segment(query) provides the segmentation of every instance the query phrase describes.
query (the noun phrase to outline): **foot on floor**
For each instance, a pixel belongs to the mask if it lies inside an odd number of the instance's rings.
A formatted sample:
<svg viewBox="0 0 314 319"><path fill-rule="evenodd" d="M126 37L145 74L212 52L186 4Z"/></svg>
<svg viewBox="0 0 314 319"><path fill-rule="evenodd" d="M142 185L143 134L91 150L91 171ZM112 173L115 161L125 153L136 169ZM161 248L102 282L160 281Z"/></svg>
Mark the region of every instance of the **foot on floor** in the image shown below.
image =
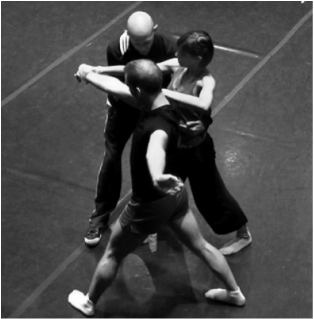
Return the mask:
<svg viewBox="0 0 314 319"><path fill-rule="evenodd" d="M88 297L88 296L77 290L73 290L69 295L68 297L68 301L71 305L73 307L84 314L85 315L89 317L93 316L95 312L95 307L93 303Z"/></svg>
<svg viewBox="0 0 314 319"><path fill-rule="evenodd" d="M220 252L224 255L229 255L234 254L240 251L251 244L252 242L252 237L248 230L247 235L239 237L238 235L229 242L224 245L220 250Z"/></svg>
<svg viewBox="0 0 314 319"><path fill-rule="evenodd" d="M101 239L104 228L103 227L89 226L84 238L86 246L93 247L99 244Z"/></svg>
<svg viewBox="0 0 314 319"><path fill-rule="evenodd" d="M221 289L219 288L217 289L212 289L205 293L205 297L212 300L226 303L237 306L244 306L246 300L239 287L238 290L234 291L229 291L225 289Z"/></svg>

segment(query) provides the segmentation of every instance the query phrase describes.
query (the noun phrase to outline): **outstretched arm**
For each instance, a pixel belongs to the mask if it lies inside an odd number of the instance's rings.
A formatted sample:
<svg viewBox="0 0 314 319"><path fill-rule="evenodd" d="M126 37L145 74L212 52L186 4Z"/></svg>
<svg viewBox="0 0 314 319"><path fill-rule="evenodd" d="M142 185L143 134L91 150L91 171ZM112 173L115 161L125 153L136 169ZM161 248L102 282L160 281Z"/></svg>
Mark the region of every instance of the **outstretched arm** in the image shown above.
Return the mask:
<svg viewBox="0 0 314 319"><path fill-rule="evenodd" d="M110 76L97 74L92 70L90 66L83 64L80 65L75 77L80 81L83 79L90 83L97 88L122 100L128 104L137 108L137 104L130 92L129 87L122 82L118 79Z"/></svg>
<svg viewBox="0 0 314 319"><path fill-rule="evenodd" d="M121 65L107 66L93 66L85 64L81 64L80 67L81 69L83 65L84 67L84 72L87 73L92 72L100 74L113 75L119 76L124 75L124 70L125 66Z"/></svg>
<svg viewBox="0 0 314 319"><path fill-rule="evenodd" d="M166 149L168 141L168 136L165 131L161 130L157 130L151 135L147 151L146 157L149 169L154 185L160 192L168 194L173 195L180 191L183 187L182 181L175 176L168 174L164 174L164 170L166 165Z"/></svg>
<svg viewBox="0 0 314 319"><path fill-rule="evenodd" d="M180 66L180 65L177 58L173 58L159 63L157 65L161 70L164 73L174 73Z"/></svg>
<svg viewBox="0 0 314 319"><path fill-rule="evenodd" d="M95 68L95 72L99 74L114 75L124 75L124 70L125 66L123 65L116 65L114 66L98 66L93 68Z"/></svg>
<svg viewBox="0 0 314 319"><path fill-rule="evenodd" d="M188 107L190 106L200 108L206 111L210 109L213 98L213 93L215 86L215 81L213 77L211 76L205 76L202 81L202 88L198 97L187 94L177 92L166 89L163 89L163 93L171 100L178 102L184 107L184 106Z"/></svg>
<svg viewBox="0 0 314 319"><path fill-rule="evenodd" d="M87 66L91 68L91 72L94 72L99 74L114 75L118 76L124 74L125 65L114 65L112 66ZM161 70L164 73L174 73L177 69L180 66L177 58L173 58L159 63L157 65Z"/></svg>
<svg viewBox="0 0 314 319"><path fill-rule="evenodd" d="M86 81L90 83L94 86L101 90L118 98L131 105L131 106L138 107L134 98L131 94L128 86L116 78L110 76L98 74L93 72L89 72L85 77Z"/></svg>

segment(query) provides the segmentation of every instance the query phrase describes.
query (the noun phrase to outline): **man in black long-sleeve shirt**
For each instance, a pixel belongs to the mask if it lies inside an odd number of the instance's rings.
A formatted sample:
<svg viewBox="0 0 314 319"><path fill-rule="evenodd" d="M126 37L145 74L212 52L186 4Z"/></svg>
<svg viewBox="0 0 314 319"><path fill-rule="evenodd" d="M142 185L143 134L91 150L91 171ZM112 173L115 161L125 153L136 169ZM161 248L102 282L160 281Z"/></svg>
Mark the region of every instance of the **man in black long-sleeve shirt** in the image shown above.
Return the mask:
<svg viewBox="0 0 314 319"><path fill-rule="evenodd" d="M120 197L121 186L122 182L122 172L121 159L123 150L133 131L140 115L140 111L118 99L109 96L108 99L110 108L108 109L107 120L105 131L105 152L103 161L98 174L95 202L95 208L89 219L89 226L85 236L85 243L90 246L97 245L100 241L103 230L108 227L108 223L110 214L115 208ZM109 66L120 65L125 65L131 61L145 58L153 61L156 63L175 57L176 51L176 41L173 37L157 32L152 18L146 12L135 12L129 18L127 24L127 32L130 39L130 43L126 52L121 52L119 39L115 40L107 46L107 61ZM170 74L163 77L163 87L167 87L170 81Z"/></svg>

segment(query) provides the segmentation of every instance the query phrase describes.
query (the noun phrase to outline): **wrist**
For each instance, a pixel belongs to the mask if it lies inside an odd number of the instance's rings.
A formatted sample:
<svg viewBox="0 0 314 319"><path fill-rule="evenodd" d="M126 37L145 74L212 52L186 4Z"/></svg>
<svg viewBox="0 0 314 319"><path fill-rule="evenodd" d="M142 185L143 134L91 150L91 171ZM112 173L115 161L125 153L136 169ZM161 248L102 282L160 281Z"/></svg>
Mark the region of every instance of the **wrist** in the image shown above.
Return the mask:
<svg viewBox="0 0 314 319"><path fill-rule="evenodd" d="M158 180L159 182L161 178L161 174L155 174L157 175L153 175L152 178L154 184L158 184Z"/></svg>
<svg viewBox="0 0 314 319"><path fill-rule="evenodd" d="M89 73L86 73L85 78L86 81L90 81L93 75L93 73L95 74L95 72L91 72L87 72Z"/></svg>
<svg viewBox="0 0 314 319"><path fill-rule="evenodd" d="M97 66L96 68L95 66L93 72L99 74L103 73L102 72L103 67L101 66Z"/></svg>

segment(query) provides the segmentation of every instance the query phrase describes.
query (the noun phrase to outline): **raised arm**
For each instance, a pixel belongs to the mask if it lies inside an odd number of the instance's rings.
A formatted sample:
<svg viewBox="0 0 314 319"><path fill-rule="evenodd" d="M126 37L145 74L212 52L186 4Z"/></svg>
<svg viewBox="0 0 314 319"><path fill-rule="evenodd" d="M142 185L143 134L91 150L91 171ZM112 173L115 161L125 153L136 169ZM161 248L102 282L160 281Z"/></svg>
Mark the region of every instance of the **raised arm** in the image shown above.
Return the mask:
<svg viewBox="0 0 314 319"><path fill-rule="evenodd" d="M112 66L90 66L91 70L91 72L94 72L100 74L113 75L120 76L124 74L125 65L114 65ZM180 66L177 58L173 58L162 62L157 64L163 73L174 73L177 69Z"/></svg>
<svg viewBox="0 0 314 319"><path fill-rule="evenodd" d="M180 66L177 58L173 58L159 63L157 65L161 70L164 73L174 73L179 67Z"/></svg>
<svg viewBox="0 0 314 319"><path fill-rule="evenodd" d="M130 92L129 87L118 79L107 75L102 75L94 72L91 67L85 64L79 66L77 73L74 76L80 81L83 79L99 89L118 98L122 100L131 106L138 107L136 101Z"/></svg>
<svg viewBox="0 0 314 319"><path fill-rule="evenodd" d="M124 65L101 66L92 66L84 64L86 65L84 66L89 68L89 72L93 72L95 73L108 75L119 76L123 76L125 67ZM162 62L157 64L163 73L174 73L177 69L179 67L179 63L177 58L173 58Z"/></svg>
<svg viewBox="0 0 314 319"><path fill-rule="evenodd" d="M84 72L86 73L93 72L93 73L109 75L116 76L123 76L124 74L124 70L125 66L121 65L107 66L93 66L85 64L81 64L81 66L84 66Z"/></svg>
<svg viewBox="0 0 314 319"><path fill-rule="evenodd" d="M108 45L107 50L106 48L107 62L108 66L92 66L84 64L85 69L89 68L89 72L93 72L101 74L120 76L124 76L124 65L121 65L121 58L120 54L115 47L115 46Z"/></svg>
<svg viewBox="0 0 314 319"><path fill-rule="evenodd" d="M213 98L213 93L215 86L215 79L211 76L205 76L202 80L200 93L198 97L165 89L163 89L163 93L170 99L180 103L184 107L191 107L189 106L200 108L206 111L210 109Z"/></svg>
<svg viewBox="0 0 314 319"><path fill-rule="evenodd" d="M93 72L89 72L85 77L86 81L90 83L94 86L103 91L107 93L117 97L133 107L137 107L137 104L134 98L131 94L128 86L122 82L118 79L110 76L98 74Z"/></svg>
<svg viewBox="0 0 314 319"><path fill-rule="evenodd" d="M121 65L116 65L114 66L100 66L94 67L96 73L100 74L113 75L120 76L124 74L124 70L125 66Z"/></svg>

